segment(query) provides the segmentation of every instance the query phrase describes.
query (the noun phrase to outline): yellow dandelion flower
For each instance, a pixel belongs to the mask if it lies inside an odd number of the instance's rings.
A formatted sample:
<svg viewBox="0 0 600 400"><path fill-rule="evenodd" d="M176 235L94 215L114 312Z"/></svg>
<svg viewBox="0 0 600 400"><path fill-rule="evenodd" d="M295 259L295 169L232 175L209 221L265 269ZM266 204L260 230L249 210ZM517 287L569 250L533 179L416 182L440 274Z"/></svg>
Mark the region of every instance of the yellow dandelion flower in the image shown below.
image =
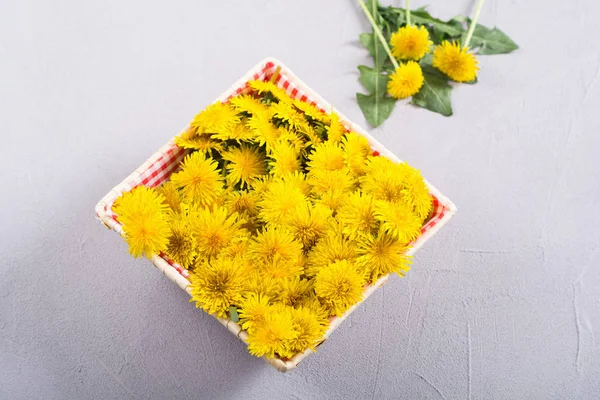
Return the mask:
<svg viewBox="0 0 600 400"><path fill-rule="evenodd" d="M198 264L190 276L191 302L195 302L197 307L203 309L210 314L214 314L218 317L225 318L230 305L239 303L241 299L241 294L245 286L245 278L240 272L235 259L220 257L220 258Z"/></svg>
<svg viewBox="0 0 600 400"><path fill-rule="evenodd" d="M224 207L225 203L227 199L227 194L230 189L224 189L222 190L221 190L217 193L215 199L211 202L213 203L206 206L204 206L213 209L216 207ZM192 204L192 205L197 207L198 205L199 204L193 203Z"/></svg>
<svg viewBox="0 0 600 400"><path fill-rule="evenodd" d="M296 150L293 145L286 140L280 140L275 143L271 149L269 164L271 173L276 176L281 176L290 173L294 173L300 170L301 164Z"/></svg>
<svg viewBox="0 0 600 400"><path fill-rule="evenodd" d="M307 122L297 129L297 134L293 134L290 140L294 142L298 146L299 150L304 150L305 147L309 145L313 145L321 143L323 141L319 135L316 130Z"/></svg>
<svg viewBox="0 0 600 400"><path fill-rule="evenodd" d="M243 112L254 115L264 113L268 111L268 106L260 102L260 100L250 95L246 94L242 94L234 97L229 100L229 103L239 112Z"/></svg>
<svg viewBox="0 0 600 400"><path fill-rule="evenodd" d="M190 233L190 227L188 221L188 219L180 214L172 216L170 223L171 233L166 251L165 252L171 260L176 262L185 268L189 268L191 266L196 255L196 244L194 238Z"/></svg>
<svg viewBox="0 0 600 400"><path fill-rule="evenodd" d="M305 204L306 198L299 188L293 182L289 182L282 180L278 180L270 183L267 189L262 195L262 199L259 204L260 209L259 216L268 224L279 224L285 221L285 219L297 206Z"/></svg>
<svg viewBox="0 0 600 400"><path fill-rule="evenodd" d="M311 170L308 176L308 182L310 183L313 193L319 194L323 194L329 191L344 193L349 191L355 188L356 182L350 170L344 167L344 168L336 170L327 170L315 169Z"/></svg>
<svg viewBox="0 0 600 400"><path fill-rule="evenodd" d="M295 276L299 276L303 271L302 246L287 229L280 228L267 228L254 237L248 251L249 257L254 261L258 268L266 274L276 278L285 278Z"/></svg>
<svg viewBox="0 0 600 400"><path fill-rule="evenodd" d="M283 342L279 349L276 351L276 355L281 358L285 359L289 359L295 355L291 348L291 341L293 338ZM281 304L281 303L276 302L271 305L269 313L274 314L282 314L292 316L293 311L294 307ZM296 325L292 324L291 328L294 332L294 339L298 333L296 330Z"/></svg>
<svg viewBox="0 0 600 400"><path fill-rule="evenodd" d="M243 191L233 191L227 194L227 198L225 202L225 205L229 210L232 213L236 212L237 213L244 216L256 216L258 213L258 203L260 199L259 195L253 190L247 191L241 190Z"/></svg>
<svg viewBox="0 0 600 400"><path fill-rule="evenodd" d="M390 273L394 272L403 277L410 268L410 257L406 255L409 247L402 243L392 235L380 230L377 235L364 235L359 238L357 251L358 255L356 262L359 267L365 272L371 282L375 282L381 277Z"/></svg>
<svg viewBox="0 0 600 400"><path fill-rule="evenodd" d="M322 170L336 170L341 169L345 166L344 154L343 150L339 144L331 142L325 142L314 146L314 149L309 156L308 167L309 171Z"/></svg>
<svg viewBox="0 0 600 400"><path fill-rule="evenodd" d="M157 188L158 193L162 194L165 199L165 204L167 204L172 211L179 211L182 199L178 189L171 181L167 181Z"/></svg>
<svg viewBox="0 0 600 400"><path fill-rule="evenodd" d="M283 131L274 126L271 120L272 116L271 112L254 114L247 122L247 126L254 133L254 140L258 142L261 146L264 145L269 153L273 147L283 135Z"/></svg>
<svg viewBox="0 0 600 400"><path fill-rule="evenodd" d="M284 89L280 88L273 83L266 81L254 80L248 82L248 86L258 93L261 94L269 92L275 97L281 101L290 102L293 100L289 97Z"/></svg>
<svg viewBox="0 0 600 400"><path fill-rule="evenodd" d="M274 312L285 313L290 314L293 307L291 306L287 306L278 302L274 302L271 306L271 311ZM281 282L281 279L279 279L278 282Z"/></svg>
<svg viewBox="0 0 600 400"><path fill-rule="evenodd" d="M330 313L327 308L322 305L313 290L312 292L302 298L298 303L298 307L303 307L308 309L317 317L319 322L326 328L329 326L329 322Z"/></svg>
<svg viewBox="0 0 600 400"><path fill-rule="evenodd" d="M341 232L341 228L331 229L327 232L323 236L309 252L307 257L305 274L308 276L315 276L319 270L337 261L346 260L354 260L357 256L354 242L346 238Z"/></svg>
<svg viewBox="0 0 600 400"><path fill-rule="evenodd" d="M223 147L221 143L217 141L211 139L210 135L197 135L194 130L188 130L180 135L175 137L174 141L177 146L187 149L198 150L204 153L208 153L212 150L221 151Z"/></svg>
<svg viewBox="0 0 600 400"><path fill-rule="evenodd" d="M259 272L255 272L249 275L247 283L247 289L248 293L251 293L256 295L270 297L268 298L272 299L276 297L280 290L280 280L268 275L264 275Z"/></svg>
<svg viewBox="0 0 600 400"><path fill-rule="evenodd" d="M414 61L408 61L408 62L401 64L390 76L387 86L388 93L395 98L400 99L406 98L418 93L424 82L424 78L422 70L419 64Z"/></svg>
<svg viewBox="0 0 600 400"><path fill-rule="evenodd" d="M222 190L223 184L217 162L211 158L207 158L202 152L195 152L186 156L182 164L181 171L171 175L171 180L181 191L186 200L193 201L201 205L209 205L218 197Z"/></svg>
<svg viewBox="0 0 600 400"><path fill-rule="evenodd" d="M265 157L259 152L258 148L244 145L240 147L231 148L226 152L222 153L223 159L229 161L226 167L228 173L227 178L230 183L234 184L241 183L241 187L252 185L256 179L266 173L266 168Z"/></svg>
<svg viewBox="0 0 600 400"><path fill-rule="evenodd" d="M392 55L399 59L419 60L426 54L430 52L430 46L434 43L429 40L429 33L423 25L419 27L411 25L407 25L400 28L397 32L393 33L390 39L390 43L392 48Z"/></svg>
<svg viewBox="0 0 600 400"><path fill-rule="evenodd" d="M402 202L408 205L421 220L422 223L429 215L432 209L433 205L431 196L420 171L412 167L406 163L400 163L398 169L402 172L398 175L402 177L403 186L402 195Z"/></svg>
<svg viewBox="0 0 600 400"><path fill-rule="evenodd" d="M323 123L328 125L331 121L331 117L323 111L322 111L315 106L307 102L299 100L294 100L293 104L297 109L301 111L307 116L313 120L319 121Z"/></svg>
<svg viewBox="0 0 600 400"><path fill-rule="evenodd" d="M263 324L266 316L271 310L270 301L270 297L258 294L251 293L242 299L239 305L239 315L241 327L248 332L252 332L255 326Z"/></svg>
<svg viewBox="0 0 600 400"><path fill-rule="evenodd" d="M339 143L343 136L347 132L345 126L341 123L339 115L336 113L331 113L331 119L330 126L327 127L328 140L332 142Z"/></svg>
<svg viewBox="0 0 600 400"><path fill-rule="evenodd" d="M266 314L263 322L257 324L248 336L248 349L251 354L260 357L264 356L268 358L272 358L277 354L289 354L289 350L286 343L295 338L297 334L294 328L291 314L286 312L271 312Z"/></svg>
<svg viewBox="0 0 600 400"><path fill-rule="evenodd" d="M282 174L279 178L281 180L293 187L295 187L301 191L305 195L310 195L311 187L309 183L305 174L296 170L295 172Z"/></svg>
<svg viewBox="0 0 600 400"><path fill-rule="evenodd" d="M322 317L314 312L310 308L304 307L298 307L298 308L291 310L293 324L296 332L296 336L288 341L288 345L292 354L300 353L308 349L315 351L315 346L324 340L324 336L329 324L327 319Z"/></svg>
<svg viewBox="0 0 600 400"><path fill-rule="evenodd" d="M417 238L420 233L422 221L414 214L412 209L403 202L397 202L393 203L383 200L375 201L375 217L379 220L384 231L398 239L402 243L408 243Z"/></svg>
<svg viewBox="0 0 600 400"><path fill-rule="evenodd" d="M166 250L171 232L168 219L166 199L154 189L143 186L139 186L123 194L114 202L113 209L118 216L118 220L123 226L123 235L129 247L129 251L135 258L144 254L148 257Z"/></svg>
<svg viewBox="0 0 600 400"><path fill-rule="evenodd" d="M376 217L373 197L367 193L358 191L349 195L344 204L340 207L336 216L337 219L343 227L344 234L351 238L355 238L361 233L370 233L376 228L378 223Z"/></svg>
<svg viewBox="0 0 600 400"><path fill-rule="evenodd" d="M365 168L366 173L360 180L363 191L372 194L375 199L384 200L391 202L403 202L409 206L422 221L427 217L432 207L432 201L425 183L419 171L405 163L396 163L385 157L369 157Z"/></svg>
<svg viewBox="0 0 600 400"><path fill-rule="evenodd" d="M287 140L290 144L295 150L298 155L305 152L306 145L304 136L309 137L298 131L293 128L289 128L282 126L278 129L282 130L282 139Z"/></svg>
<svg viewBox="0 0 600 400"><path fill-rule="evenodd" d="M315 278L315 291L324 306L326 306L333 315L340 316L352 306L362 299L363 287L363 278L357 271L353 263L345 260L335 262L324 268L320 269Z"/></svg>
<svg viewBox="0 0 600 400"><path fill-rule="evenodd" d="M472 81L476 78L478 69L478 61L475 56L470 52L468 48L461 48L460 43L456 42L443 41L442 43L434 48L433 55L433 66L441 71L455 81L460 82L468 82Z"/></svg>
<svg viewBox="0 0 600 400"><path fill-rule="evenodd" d="M365 172L365 166L368 157L372 155L372 150L367 139L365 137L354 132L349 132L342 139L342 147L344 151L344 158L346 166L356 175L363 175Z"/></svg>
<svg viewBox="0 0 600 400"><path fill-rule="evenodd" d="M348 190L330 189L320 194L314 199L317 203L325 205L335 213L337 213L340 208L346 200L349 194Z"/></svg>
<svg viewBox="0 0 600 400"><path fill-rule="evenodd" d="M268 276L274 278L278 280L284 279L289 277L300 276L303 272L303 267L301 262L289 261L281 261L277 262L269 262L265 264L261 265L261 274L264 276Z"/></svg>
<svg viewBox="0 0 600 400"><path fill-rule="evenodd" d="M240 234L225 247L219 252L219 257L223 256L232 258L236 258L240 263L240 268L248 270L250 272L253 268L245 257L249 248L250 241L250 237L249 233L240 232ZM243 226L245 229L245 224Z"/></svg>
<svg viewBox="0 0 600 400"><path fill-rule="evenodd" d="M241 123L232 124L225 129L210 136L214 139L224 140L236 140L238 143L242 141L252 141L255 137L255 133L243 122L239 122Z"/></svg>
<svg viewBox="0 0 600 400"><path fill-rule="evenodd" d="M193 211L190 220L190 230L196 239L199 254L206 257L215 257L234 240L238 237L243 237L245 232L240 226L242 221L239 221L236 213L229 215L228 210L224 207L215 207L214 210L207 208Z"/></svg>
<svg viewBox="0 0 600 400"><path fill-rule="evenodd" d="M190 124L199 134L206 133L214 134L215 133L220 133L227 130L232 126L240 122L237 110L236 110L228 104L217 102L207 107L207 108L195 116Z"/></svg>
<svg viewBox="0 0 600 400"><path fill-rule="evenodd" d="M298 277L291 277L281 281L280 286L280 291L276 299L280 303L287 306L295 306L306 296L313 290L312 282L305 279L301 279Z"/></svg>
<svg viewBox="0 0 600 400"><path fill-rule="evenodd" d="M298 129L302 129L307 123L305 119L303 114L297 111L290 103L286 102L280 102L275 104L272 104L271 108L274 112L274 117L288 123L291 128Z"/></svg>
<svg viewBox="0 0 600 400"><path fill-rule="evenodd" d="M301 242L305 251L311 248L316 242L325 232L327 228L329 219L332 215L332 210L325 206L320 204L313 205L308 202L293 209L285 219L284 226L288 228L299 242Z"/></svg>
<svg viewBox="0 0 600 400"><path fill-rule="evenodd" d="M404 188L400 174L403 172L399 170L398 164L385 157L377 156L379 157L369 157L366 166L366 174L360 179L363 192L371 194L376 199L386 200L391 202L400 201L403 195L402 191Z"/></svg>
<svg viewBox="0 0 600 400"><path fill-rule="evenodd" d="M281 179L269 174L270 175L264 175L256 180L252 188L253 192L262 199L263 196L267 191L272 183L276 181L280 181Z"/></svg>

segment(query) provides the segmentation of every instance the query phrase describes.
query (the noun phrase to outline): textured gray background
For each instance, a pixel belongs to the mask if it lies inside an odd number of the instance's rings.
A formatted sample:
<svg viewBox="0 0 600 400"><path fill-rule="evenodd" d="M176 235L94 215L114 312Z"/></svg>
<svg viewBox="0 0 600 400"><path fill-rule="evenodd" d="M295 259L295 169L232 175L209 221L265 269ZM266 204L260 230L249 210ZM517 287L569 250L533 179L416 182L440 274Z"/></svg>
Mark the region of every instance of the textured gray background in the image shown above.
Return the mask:
<svg viewBox="0 0 600 400"><path fill-rule="evenodd" d="M591 1L488 0L480 21L503 28L522 48L512 55L482 57L478 86L459 86L453 93L455 116L448 118L400 104L383 127L372 134L415 167L459 206L459 214L416 257L413 270L406 279L395 278L357 310L326 344L292 373L282 375L254 357L218 323L188 303L188 297L146 261L131 259L122 240L93 220L95 203L261 58L272 55L285 63L303 80L357 123L366 124L354 98L359 90L356 66L370 62L356 39L368 26L355 1L192 1L170 2L0 0L0 132L2 139L0 223L0 399L106 399L229 398L268 399L600 399L600 261L599 246L600 109L600 3ZM470 0L430 1L433 14L444 18L473 9Z"/></svg>

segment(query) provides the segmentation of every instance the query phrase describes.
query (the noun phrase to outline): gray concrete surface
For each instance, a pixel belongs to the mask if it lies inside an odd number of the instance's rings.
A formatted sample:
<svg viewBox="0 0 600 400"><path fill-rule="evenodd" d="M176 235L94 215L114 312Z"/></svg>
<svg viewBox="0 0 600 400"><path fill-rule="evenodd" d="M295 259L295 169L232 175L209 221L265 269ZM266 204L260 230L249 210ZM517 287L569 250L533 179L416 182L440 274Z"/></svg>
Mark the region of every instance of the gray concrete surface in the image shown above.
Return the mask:
<svg viewBox="0 0 600 400"><path fill-rule="evenodd" d="M398 106L388 123L373 132L380 141L414 165L460 208L456 217L415 259L413 270L405 280L396 278L368 300L322 348L292 373L283 375L254 357L217 322L188 304L188 297L146 261L131 259L122 240L93 220L94 203L259 60L269 55L280 59L314 89L358 123L365 123L354 97L361 90L355 66L369 62L357 36L369 28L355 1L83 1L1 0L0 5L0 130L2 155L0 213L0 399L600 399L600 233L600 117L600 3L590 1L488 0L480 20L487 25L500 25L522 48L512 55L481 57L480 84L458 87L452 95L456 115L449 119L409 106ZM471 0L429 1L432 13L444 18L473 9Z"/></svg>

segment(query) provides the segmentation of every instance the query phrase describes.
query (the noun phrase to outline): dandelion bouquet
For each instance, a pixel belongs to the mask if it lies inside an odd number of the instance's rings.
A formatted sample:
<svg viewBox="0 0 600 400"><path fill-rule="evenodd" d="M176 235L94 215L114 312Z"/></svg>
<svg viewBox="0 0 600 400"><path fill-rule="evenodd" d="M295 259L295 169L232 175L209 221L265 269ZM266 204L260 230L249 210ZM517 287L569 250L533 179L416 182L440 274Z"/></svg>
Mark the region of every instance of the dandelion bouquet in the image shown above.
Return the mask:
<svg viewBox="0 0 600 400"><path fill-rule="evenodd" d="M448 21L443 21L430 15L424 7L411 11L410 0L406 0L405 8L380 5L377 0L358 0L366 16L373 28L373 33L364 33L360 35L360 40L373 58L374 66L370 67L362 65L358 67L360 74L359 80L368 91L368 95L357 93L357 101L367 120L374 127L381 125L390 115L398 99L411 98L411 104L447 116L453 113L450 98L452 87L458 83L476 84L479 65L476 55L486 55L510 53L518 48L517 44L497 28L490 29L477 23L484 0L478 0L473 19L462 16L455 17Z"/></svg>
<svg viewBox="0 0 600 400"><path fill-rule="evenodd" d="M133 256L146 256L190 294L195 305L213 315L246 342L251 354L264 357L281 370L292 368L308 353L314 350L354 307L387 280L389 273L404 275L408 270L412 251L437 230L454 212L454 206L423 180L419 171L397 159L307 88L279 63L268 59L222 98L199 113L182 133L133 177L113 190L99 205L98 214L102 221L122 234Z"/></svg>

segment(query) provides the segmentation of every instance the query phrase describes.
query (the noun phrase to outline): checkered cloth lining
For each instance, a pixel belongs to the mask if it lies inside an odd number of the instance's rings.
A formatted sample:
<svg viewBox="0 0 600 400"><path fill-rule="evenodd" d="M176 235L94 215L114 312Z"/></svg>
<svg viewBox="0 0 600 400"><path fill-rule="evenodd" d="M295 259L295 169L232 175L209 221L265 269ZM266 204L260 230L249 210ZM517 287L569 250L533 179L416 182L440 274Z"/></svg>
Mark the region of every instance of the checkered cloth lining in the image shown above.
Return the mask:
<svg viewBox="0 0 600 400"><path fill-rule="evenodd" d="M148 167L137 177L125 183L120 193L107 202L106 209L107 215L118 223L117 215L112 210L112 205L118 196L123 192L129 191L135 187L141 185L152 187L159 186L169 178L170 174L178 169L182 160L187 153L185 149L179 148L172 142L166 151L157 153L148 160ZM277 85L285 90L290 97L318 106L318 104L304 94L291 82L287 80L283 74L280 74L276 80ZM448 210L433 194L433 209L431 215L421 229L422 234L431 229L441 221ZM271 62L267 62L260 72L253 76L253 80L269 80L277 67ZM160 256L178 271L183 277L188 278L189 272L178 264L168 258L164 253ZM228 99L241 93L247 89L247 81L235 88ZM373 155L378 156L380 152L374 151Z"/></svg>

